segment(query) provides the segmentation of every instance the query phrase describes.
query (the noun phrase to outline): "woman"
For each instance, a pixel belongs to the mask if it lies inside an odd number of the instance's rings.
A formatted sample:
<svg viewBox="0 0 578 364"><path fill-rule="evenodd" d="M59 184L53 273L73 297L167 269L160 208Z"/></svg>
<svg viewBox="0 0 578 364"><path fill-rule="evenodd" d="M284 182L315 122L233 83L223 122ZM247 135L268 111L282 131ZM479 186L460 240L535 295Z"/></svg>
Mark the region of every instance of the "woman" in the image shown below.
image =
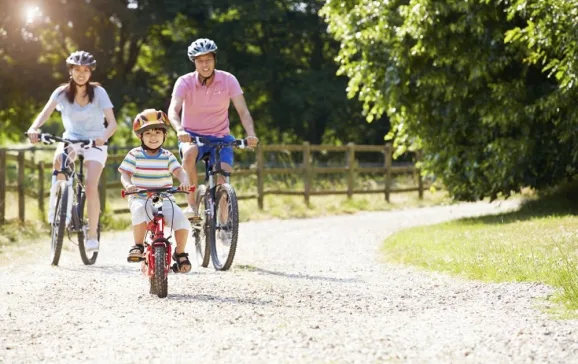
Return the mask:
<svg viewBox="0 0 578 364"><path fill-rule="evenodd" d="M40 132L39 128L46 122L56 107L61 113L65 131L63 137L72 140L78 140L93 139L98 148L91 148L83 151L86 168L86 191L89 229L85 245L87 252L98 252L99 245L97 231L100 203L98 188L99 179L107 158L107 147L105 143L115 132L117 125L113 111L113 106L107 93L97 82L90 82L90 77L96 66L96 60L90 53L83 51L72 52L65 62L69 69L70 81L56 89L43 109L34 121L28 131L28 137L32 143L38 142ZM61 168L61 155L65 147L61 143L56 150L53 163L53 186L56 180L65 180L65 175L57 173ZM52 189L49 208L49 218L52 223L54 193ZM109 125L105 128L104 117Z"/></svg>

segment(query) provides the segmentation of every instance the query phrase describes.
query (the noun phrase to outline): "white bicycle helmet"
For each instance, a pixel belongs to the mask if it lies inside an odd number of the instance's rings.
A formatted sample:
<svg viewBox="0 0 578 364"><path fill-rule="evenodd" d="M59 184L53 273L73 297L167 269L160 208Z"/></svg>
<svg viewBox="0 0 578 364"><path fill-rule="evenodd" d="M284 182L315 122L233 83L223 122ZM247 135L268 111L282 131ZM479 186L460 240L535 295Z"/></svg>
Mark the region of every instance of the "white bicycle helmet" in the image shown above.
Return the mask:
<svg viewBox="0 0 578 364"><path fill-rule="evenodd" d="M96 61L93 55L85 51L77 51L70 54L68 58L66 59L66 63L68 67L77 66L87 66L94 71L96 67Z"/></svg>
<svg viewBox="0 0 578 364"><path fill-rule="evenodd" d="M188 48L188 56L191 61L194 61L195 57L206 54L211 53L216 55L217 47L214 41L206 38L200 38L191 43L191 44Z"/></svg>

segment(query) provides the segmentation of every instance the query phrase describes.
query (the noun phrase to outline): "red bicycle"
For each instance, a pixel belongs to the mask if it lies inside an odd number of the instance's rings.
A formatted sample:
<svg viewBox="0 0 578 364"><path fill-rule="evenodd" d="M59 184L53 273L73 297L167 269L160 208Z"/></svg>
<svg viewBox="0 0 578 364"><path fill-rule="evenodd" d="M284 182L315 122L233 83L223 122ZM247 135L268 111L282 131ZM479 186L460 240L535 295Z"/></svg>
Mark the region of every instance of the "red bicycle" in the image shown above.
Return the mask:
<svg viewBox="0 0 578 364"><path fill-rule="evenodd" d="M170 188L156 189L140 189L134 192L121 191L121 197L133 194L146 194L147 200L152 202L152 216L148 222L144 245L145 249L142 258L132 258L134 262L141 261L141 272L149 278L150 286L150 293L155 294L160 298L167 298L168 290L168 275L170 270L177 272L178 270L176 262L171 265L172 247L169 237L165 238L164 233L164 215L162 209L164 199L168 199L172 203L177 204L170 198L172 194L194 192L195 187L191 187L190 191L181 191L174 187Z"/></svg>

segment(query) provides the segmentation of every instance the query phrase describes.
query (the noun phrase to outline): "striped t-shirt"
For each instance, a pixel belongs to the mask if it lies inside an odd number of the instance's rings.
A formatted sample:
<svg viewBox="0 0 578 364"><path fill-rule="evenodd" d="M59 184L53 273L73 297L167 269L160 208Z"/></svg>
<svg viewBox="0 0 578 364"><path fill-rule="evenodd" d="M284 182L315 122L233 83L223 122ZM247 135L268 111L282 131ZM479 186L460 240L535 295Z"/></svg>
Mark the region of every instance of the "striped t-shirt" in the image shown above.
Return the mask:
<svg viewBox="0 0 578 364"><path fill-rule="evenodd" d="M148 155L143 151L142 147L138 147L131 150L126 156L118 168L119 172L127 172L132 174L132 182L137 188L142 189L168 188L173 187L173 180L171 174L178 170L181 166L174 155L170 152L161 148L157 154L153 156Z"/></svg>

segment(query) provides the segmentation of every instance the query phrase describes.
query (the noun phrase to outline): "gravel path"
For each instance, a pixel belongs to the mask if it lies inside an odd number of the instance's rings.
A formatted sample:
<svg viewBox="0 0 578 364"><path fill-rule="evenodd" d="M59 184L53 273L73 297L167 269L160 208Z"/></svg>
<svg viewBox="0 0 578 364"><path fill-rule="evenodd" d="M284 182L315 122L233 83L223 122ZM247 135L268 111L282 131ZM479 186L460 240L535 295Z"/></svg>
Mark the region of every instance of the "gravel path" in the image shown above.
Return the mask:
<svg viewBox="0 0 578 364"><path fill-rule="evenodd" d="M148 283L136 266L124 262L131 240L130 232L104 234L100 258L95 266L83 267L76 248L65 251L59 268L47 264L48 249L44 246L33 261L7 263L0 267L0 363L77 362L130 363L188 363L201 361L224 363L379 363L383 362L424 363L565 363L578 362L577 320L553 320L539 308L553 289L537 284L489 284L469 281L381 262L378 249L385 237L398 229L415 225L435 223L458 217L501 212L516 207L515 200L500 205L480 203L302 220L250 222L242 224L239 250L231 271L225 272L197 268L187 275L172 274L169 278L169 296L164 300L148 294Z"/></svg>

